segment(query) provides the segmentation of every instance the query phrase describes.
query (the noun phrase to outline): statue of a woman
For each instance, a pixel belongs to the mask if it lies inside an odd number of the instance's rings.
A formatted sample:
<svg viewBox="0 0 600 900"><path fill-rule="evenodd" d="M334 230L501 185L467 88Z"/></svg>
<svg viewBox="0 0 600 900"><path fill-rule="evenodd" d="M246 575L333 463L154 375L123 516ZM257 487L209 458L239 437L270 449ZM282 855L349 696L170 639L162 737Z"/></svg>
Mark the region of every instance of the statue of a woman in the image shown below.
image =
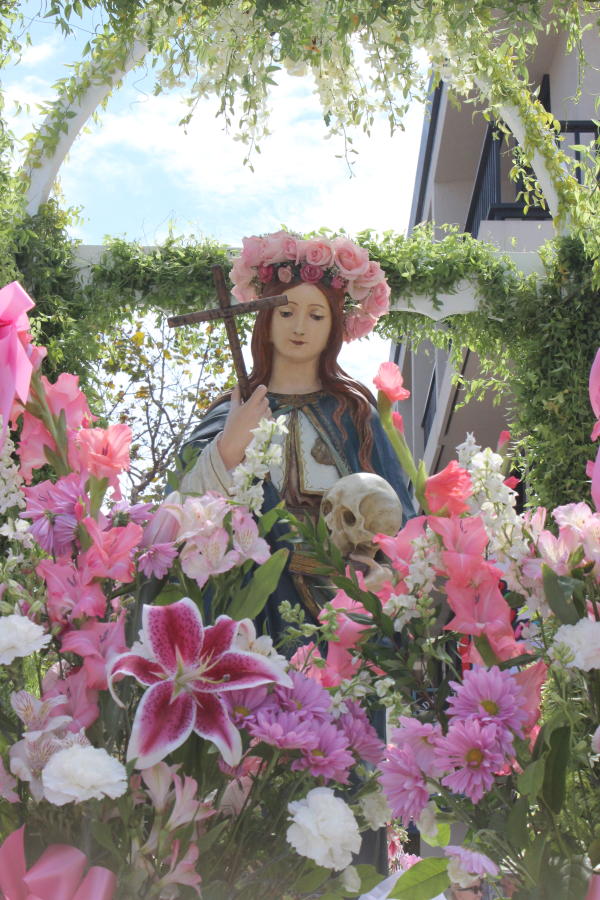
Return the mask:
<svg viewBox="0 0 600 900"><path fill-rule="evenodd" d="M284 231L273 235L244 239L244 250L232 269L233 293L240 301L286 293L289 304L258 313L252 336L253 369L249 376L251 396L242 404L237 389L214 404L188 442L200 452L194 467L182 478L181 491L200 493L213 489L226 495L231 484L231 470L243 460L252 430L265 415L285 415L288 431L283 450L283 464L273 467L264 488L264 512L282 500L295 516L317 516L322 494L343 475L361 471L374 472L385 478L398 493L406 517L414 514L399 464L378 418L373 396L366 387L349 377L336 361L343 342L366 334L389 305L389 288L379 264L369 260L367 251L345 238L304 240ZM266 613L271 634L282 631L276 608L280 600L300 601L313 619L319 611L315 578L310 578L310 558L295 552Z"/></svg>

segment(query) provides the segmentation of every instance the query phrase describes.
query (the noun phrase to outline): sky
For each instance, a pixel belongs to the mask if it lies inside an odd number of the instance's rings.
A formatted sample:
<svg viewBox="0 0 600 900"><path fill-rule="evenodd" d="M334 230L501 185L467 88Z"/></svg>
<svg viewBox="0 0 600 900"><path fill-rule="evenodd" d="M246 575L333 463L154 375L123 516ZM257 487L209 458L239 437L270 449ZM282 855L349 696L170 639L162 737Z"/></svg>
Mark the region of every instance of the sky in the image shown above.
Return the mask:
<svg viewBox="0 0 600 900"><path fill-rule="evenodd" d="M181 94L174 92L152 96L152 74L139 69L129 74L99 117L76 141L58 176L64 205L79 207L81 220L72 235L86 244L100 244L108 234L150 245L162 241L169 233L210 237L240 247L243 236L276 230L283 226L301 232L325 226L353 233L364 230L405 232L409 216L423 115L421 106L409 110L404 129L391 136L386 121L377 122L370 136L357 131L353 136L356 153L351 173L344 157L342 140L328 138L310 76L298 78L277 72L278 86L273 92L269 127L272 132L253 159L254 171L242 164L247 148L224 131L216 97L202 102L186 130L177 124L186 111ZM40 18L38 4L30 4L32 42L17 67L4 72L5 112L10 116L14 100L30 108L9 123L18 136L42 122L35 105L52 97L51 83L69 72L64 68L76 60L93 24L84 22L74 38L66 39ZM340 364L355 377L369 384L378 364L389 357L389 345L374 336L360 342L361 351L357 354L355 342L344 349Z"/></svg>

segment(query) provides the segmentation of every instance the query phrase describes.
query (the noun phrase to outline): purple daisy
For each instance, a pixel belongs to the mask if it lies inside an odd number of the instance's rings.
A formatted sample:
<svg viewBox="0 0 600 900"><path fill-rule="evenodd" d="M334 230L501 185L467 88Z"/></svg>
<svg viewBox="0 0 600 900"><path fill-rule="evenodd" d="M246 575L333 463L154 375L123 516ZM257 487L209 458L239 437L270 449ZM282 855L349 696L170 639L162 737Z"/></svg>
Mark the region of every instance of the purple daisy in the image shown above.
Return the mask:
<svg viewBox="0 0 600 900"><path fill-rule="evenodd" d="M19 516L33 520L30 530L37 542L45 551L58 557L70 555L78 521L81 516L85 515L88 499L84 491L85 477L77 473L72 473L61 478L55 484L48 480L33 486L22 488L28 502L26 508Z"/></svg>
<svg viewBox="0 0 600 900"><path fill-rule="evenodd" d="M481 876L490 875L494 877L498 875L499 871L498 866L485 854L457 845L449 845L444 848L444 854L452 860L456 860L457 863L463 871L475 876Z"/></svg>
<svg viewBox="0 0 600 900"><path fill-rule="evenodd" d="M494 774L504 765L504 757L500 750L498 728L495 724L483 725L476 719L456 720L450 727L446 736L438 740L435 753L436 761L440 768L451 773L442 778L442 783L457 793L465 794L473 803L477 803L492 786L494 782Z"/></svg>
<svg viewBox="0 0 600 900"><path fill-rule="evenodd" d="M313 726L310 721L302 717L296 712L287 712L273 708L268 708L258 711L247 723L247 730L254 737L270 745L283 749L307 749L315 746L318 740L314 727L320 728L320 723L314 722Z"/></svg>
<svg viewBox="0 0 600 900"><path fill-rule="evenodd" d="M290 670L289 674L293 683L293 689L277 686L274 692L274 696L283 710L298 712L305 717L314 717L323 722L328 722L330 718L331 698L328 692L314 680L297 671Z"/></svg>
<svg viewBox="0 0 600 900"><path fill-rule="evenodd" d="M435 758L435 749L437 740L442 736L442 730L439 724L424 723L412 718L403 716L398 719L400 727L393 730L391 737L391 742L399 747L407 746L411 749L417 764L428 777L436 777L442 773L436 763Z"/></svg>
<svg viewBox="0 0 600 900"><path fill-rule="evenodd" d="M416 821L427 804L429 797L429 791L422 771L417 763L412 750L409 746L399 748L392 744L387 747L387 757L381 765L381 774L379 780L394 816L402 819L404 825L407 826L411 820Z"/></svg>
<svg viewBox="0 0 600 900"><path fill-rule="evenodd" d="M347 739L344 733L330 723L324 724L314 720L315 729L313 733L316 741L311 748L302 750L301 758L294 760L291 764L291 770L298 771L308 769L313 776L322 777L326 780L334 780L345 785L348 781L350 767L354 764L354 758L348 747Z"/></svg>
<svg viewBox="0 0 600 900"><path fill-rule="evenodd" d="M164 578L169 570L173 561L178 556L178 551L176 545L172 542L154 544L138 557L138 567L141 572L148 577Z"/></svg>
<svg viewBox="0 0 600 900"><path fill-rule="evenodd" d="M245 690L239 690L228 692L225 698L231 717L237 727L247 727L248 722L254 719L258 711L271 705L272 701L268 688L263 686L259 686Z"/></svg>
<svg viewBox="0 0 600 900"><path fill-rule="evenodd" d="M343 731L352 750L358 758L376 765L380 763L385 749L384 744L379 738L375 730L369 721L365 712L357 701L351 700L346 702L347 712L341 715L337 722L338 727Z"/></svg>
<svg viewBox="0 0 600 900"><path fill-rule="evenodd" d="M522 737L523 727L528 715L524 702L522 689L510 672L500 670L496 665L488 670L479 667L464 672L463 683L450 682L450 686L455 690L455 695L448 699L448 716L463 719L475 718L483 724L495 724L512 731Z"/></svg>

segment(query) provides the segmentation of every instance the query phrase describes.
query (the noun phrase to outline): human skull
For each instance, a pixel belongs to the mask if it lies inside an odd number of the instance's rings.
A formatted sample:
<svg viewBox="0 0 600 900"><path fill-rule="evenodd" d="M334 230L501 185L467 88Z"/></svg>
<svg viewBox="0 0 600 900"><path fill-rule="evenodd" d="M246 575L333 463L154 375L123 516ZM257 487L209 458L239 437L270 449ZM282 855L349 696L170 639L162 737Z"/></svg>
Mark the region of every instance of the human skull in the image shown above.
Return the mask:
<svg viewBox="0 0 600 900"><path fill-rule="evenodd" d="M375 555L377 548L372 542L373 534L380 533L394 535L401 529L403 512L399 498L390 484L383 478L373 473L356 473L341 478L323 494L321 505L321 513L330 532L333 542L345 558L353 552L371 557Z"/></svg>

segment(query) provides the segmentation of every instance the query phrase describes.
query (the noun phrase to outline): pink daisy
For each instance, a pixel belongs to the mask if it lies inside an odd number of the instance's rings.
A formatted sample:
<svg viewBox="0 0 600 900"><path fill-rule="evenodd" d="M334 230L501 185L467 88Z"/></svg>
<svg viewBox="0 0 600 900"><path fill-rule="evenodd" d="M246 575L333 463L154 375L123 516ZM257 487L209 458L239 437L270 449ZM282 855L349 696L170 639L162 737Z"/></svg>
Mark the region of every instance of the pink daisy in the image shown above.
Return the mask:
<svg viewBox="0 0 600 900"><path fill-rule="evenodd" d="M480 667L465 671L462 684L450 681L450 685L456 693L448 699L449 716L463 719L476 718L483 724L495 724L522 736L523 725L528 716L521 687L510 672L500 670L496 665L487 670Z"/></svg>
<svg viewBox="0 0 600 900"><path fill-rule="evenodd" d="M313 679L309 678L302 673L290 670L289 674L295 686L291 689L277 686L274 692L274 696L283 710L300 712L300 714L309 717L313 716L324 722L329 720L329 713L331 705L331 698L328 692Z"/></svg>
<svg viewBox="0 0 600 900"><path fill-rule="evenodd" d="M376 765L381 761L385 748L383 743L379 738L375 730L369 721L365 712L357 701L352 700L346 701L347 711L339 719L337 723L344 733L351 748L358 758Z"/></svg>
<svg viewBox="0 0 600 900"><path fill-rule="evenodd" d="M446 736L438 740L435 754L437 764L446 771L455 770L442 779L442 783L457 793L465 794L476 804L494 783L494 775L503 765L505 756L500 752L497 726L493 724L483 725L475 719L456 720L451 726Z"/></svg>
<svg viewBox="0 0 600 900"><path fill-rule="evenodd" d="M387 757L380 767L382 773L379 778L383 791L395 817L400 817L406 826L412 820L416 821L429 800L429 791L423 774L415 759L413 752L408 746L400 748L390 744L387 749Z"/></svg>
<svg viewBox="0 0 600 900"><path fill-rule="evenodd" d="M310 721L302 717L296 712L287 712L271 708L266 708L257 712L247 723L247 730L254 737L270 745L283 749L307 749L315 746L318 739L314 729ZM320 723L315 722L316 727L320 729Z"/></svg>
<svg viewBox="0 0 600 900"><path fill-rule="evenodd" d="M268 688L264 686L258 686L258 687L228 692L224 697L226 703L232 720L236 726L241 727L247 726L248 721L253 719L258 710L263 708L271 702Z"/></svg>
<svg viewBox="0 0 600 900"><path fill-rule="evenodd" d="M435 777L443 773L436 764L434 753L436 742L442 735L441 725L437 724L423 723L409 717L403 716L398 719L400 727L393 730L391 737L391 742L399 747L409 746L417 764L427 776Z"/></svg>
<svg viewBox="0 0 600 900"><path fill-rule="evenodd" d="M315 732L316 742L310 749L302 750L301 758L293 761L290 768L294 771L309 770L314 777L322 777L326 780L335 780L343 784L348 782L350 768L354 763L354 757L349 750L345 734L330 723L326 724L315 722Z"/></svg>

